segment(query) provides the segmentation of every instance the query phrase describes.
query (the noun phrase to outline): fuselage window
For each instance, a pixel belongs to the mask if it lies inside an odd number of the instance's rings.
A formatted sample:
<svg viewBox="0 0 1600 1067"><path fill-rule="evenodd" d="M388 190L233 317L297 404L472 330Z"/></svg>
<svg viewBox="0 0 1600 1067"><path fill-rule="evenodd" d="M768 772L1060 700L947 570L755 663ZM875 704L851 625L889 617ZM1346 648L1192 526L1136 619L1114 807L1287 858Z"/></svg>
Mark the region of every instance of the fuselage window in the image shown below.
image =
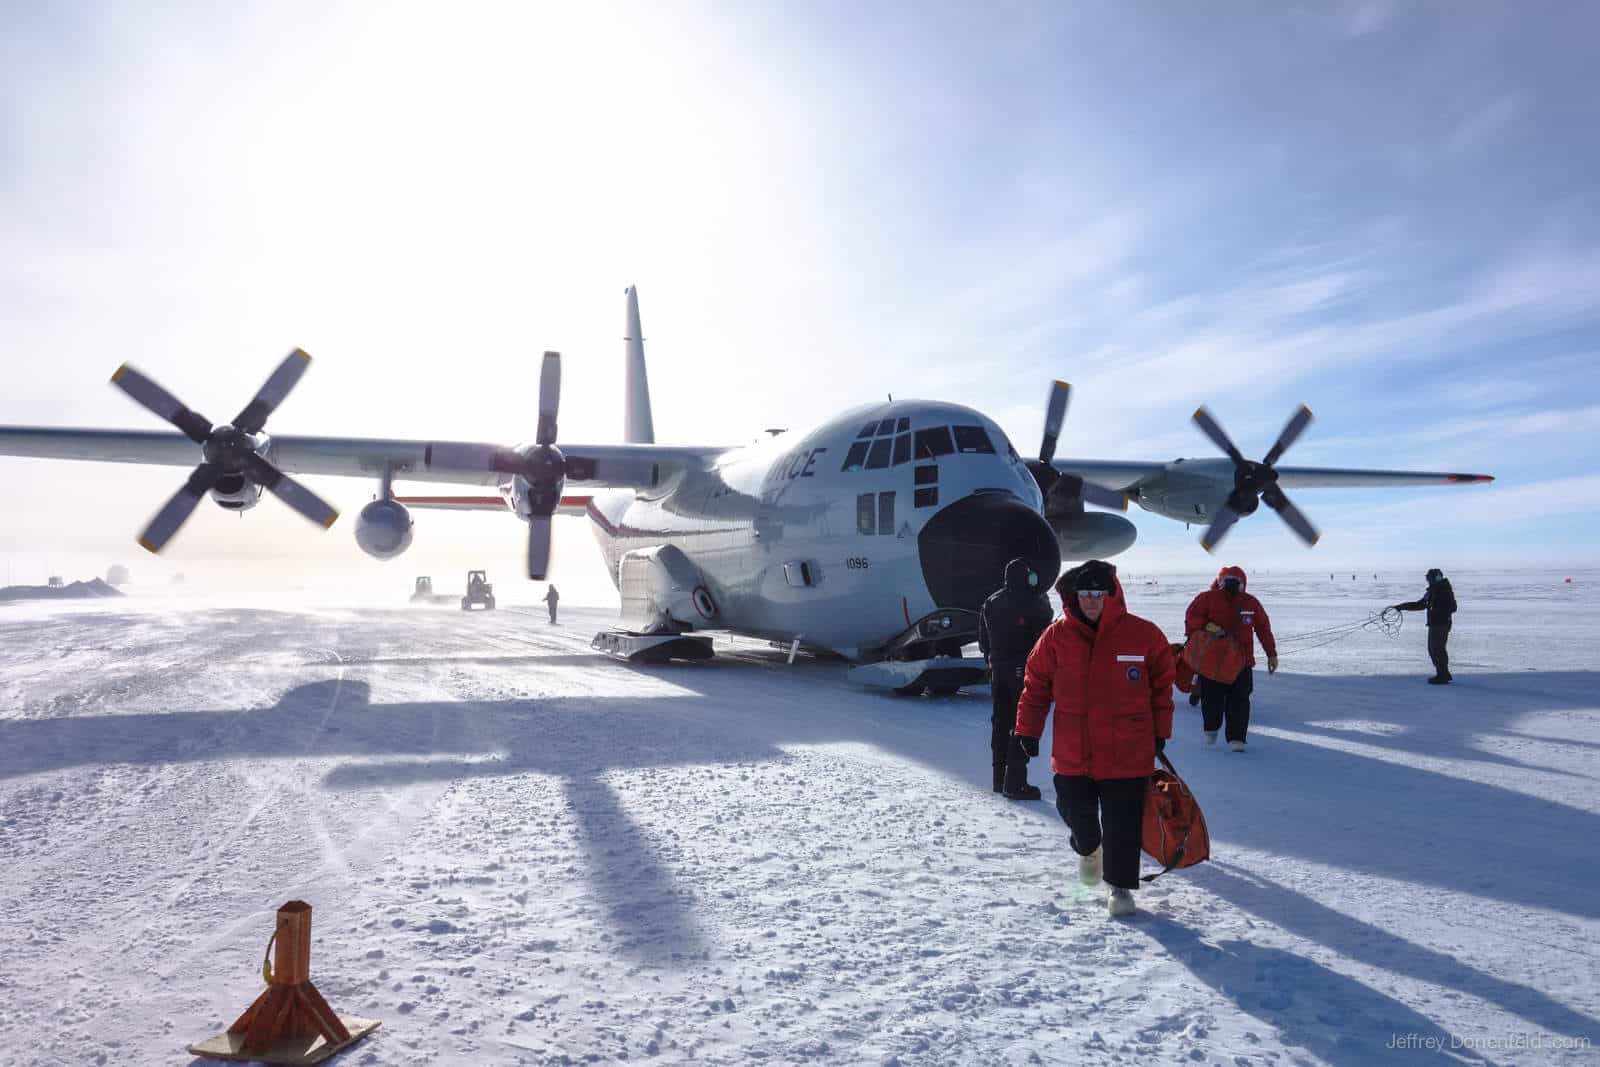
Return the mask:
<svg viewBox="0 0 1600 1067"><path fill-rule="evenodd" d="M916 489L914 495L914 507L920 508L938 505L938 490L936 486Z"/></svg>
<svg viewBox="0 0 1600 1067"><path fill-rule="evenodd" d="M870 469L880 469L890 465L892 438L876 438L872 443L866 466Z"/></svg>
<svg viewBox="0 0 1600 1067"><path fill-rule="evenodd" d="M891 491L878 493L878 535L886 535L894 533L895 517L895 493Z"/></svg>
<svg viewBox="0 0 1600 1067"><path fill-rule="evenodd" d="M900 417L898 420L896 430L897 433L906 433L910 431L910 417Z"/></svg>
<svg viewBox="0 0 1600 1067"><path fill-rule="evenodd" d="M860 469L865 460L871 441L856 440L850 447L841 470L845 472Z"/></svg>
<svg viewBox="0 0 1600 1067"><path fill-rule="evenodd" d="M953 453L955 449L951 439L949 428L941 426L917 431L915 435L915 456L919 459L932 458Z"/></svg>
<svg viewBox="0 0 1600 1067"><path fill-rule="evenodd" d="M895 418L888 418L881 421L876 428L877 435L886 435L894 433Z"/></svg>
<svg viewBox="0 0 1600 1067"><path fill-rule="evenodd" d="M995 451L986 433L980 426L953 426L957 451L964 453L978 453L991 454Z"/></svg>
<svg viewBox="0 0 1600 1067"><path fill-rule="evenodd" d="M911 445L911 435L907 433L894 438L893 459L893 465L898 466L910 461Z"/></svg>
<svg viewBox="0 0 1600 1067"><path fill-rule="evenodd" d="M869 438L873 436L879 424L875 421L866 425L858 434L858 438Z"/></svg>
<svg viewBox="0 0 1600 1067"><path fill-rule="evenodd" d="M938 465L922 465L914 468L914 484L918 486L937 484L938 479Z"/></svg>
<svg viewBox="0 0 1600 1067"><path fill-rule="evenodd" d="M876 516L875 501L875 494L859 494L857 500L857 525L859 534L870 535L875 534L875 520Z"/></svg>

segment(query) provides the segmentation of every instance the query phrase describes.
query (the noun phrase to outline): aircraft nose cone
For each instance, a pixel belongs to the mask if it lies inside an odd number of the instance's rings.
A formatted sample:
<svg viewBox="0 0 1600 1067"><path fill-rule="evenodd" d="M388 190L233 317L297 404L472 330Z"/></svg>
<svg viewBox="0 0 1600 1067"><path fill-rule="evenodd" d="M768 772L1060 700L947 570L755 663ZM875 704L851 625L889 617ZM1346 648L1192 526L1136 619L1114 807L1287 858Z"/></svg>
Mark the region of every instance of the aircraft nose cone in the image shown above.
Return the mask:
<svg viewBox="0 0 1600 1067"><path fill-rule="evenodd" d="M977 610L988 596L1003 586L1005 564L1016 557L1026 558L1040 578L1040 592L1048 590L1060 570L1061 556L1055 536L1041 515L1011 495L1002 493L983 493L969 496L940 510L919 533L919 554L925 582L938 607Z"/></svg>

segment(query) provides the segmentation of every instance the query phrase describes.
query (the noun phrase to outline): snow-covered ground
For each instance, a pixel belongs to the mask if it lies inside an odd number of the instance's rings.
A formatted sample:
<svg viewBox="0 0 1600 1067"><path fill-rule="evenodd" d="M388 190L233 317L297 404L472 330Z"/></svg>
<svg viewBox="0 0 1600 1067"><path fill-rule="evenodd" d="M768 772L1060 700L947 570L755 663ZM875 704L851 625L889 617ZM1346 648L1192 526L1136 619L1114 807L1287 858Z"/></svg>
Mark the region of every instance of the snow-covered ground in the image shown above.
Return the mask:
<svg viewBox="0 0 1600 1067"><path fill-rule="evenodd" d="M840 665L719 638L716 661L640 669L596 657L587 642L614 612L571 608L551 627L535 605L468 616L454 610L316 605L284 596L243 605L172 596L0 606L0 1063L188 1063L184 1046L221 1030L255 997L275 907L295 897L315 905L312 978L340 1012L382 1018L384 1027L342 1058L356 1064L613 1062L1068 1063L1595 1063L1600 1022L1600 575L1456 574L1455 686L1431 688L1420 615L1396 639L1371 631L1284 657L1278 676L1259 674L1250 752L1202 748L1198 713L1180 702L1171 754L1207 809L1214 862L1157 881L1130 922L1106 918L1101 893L1081 888L1041 763L1047 803L1010 804L988 792L988 692L909 700L849 688ZM1351 621L1422 590L1420 575L1391 580L1262 575L1253 582L1281 638ZM1174 633L1199 580L1133 575L1130 605Z"/></svg>

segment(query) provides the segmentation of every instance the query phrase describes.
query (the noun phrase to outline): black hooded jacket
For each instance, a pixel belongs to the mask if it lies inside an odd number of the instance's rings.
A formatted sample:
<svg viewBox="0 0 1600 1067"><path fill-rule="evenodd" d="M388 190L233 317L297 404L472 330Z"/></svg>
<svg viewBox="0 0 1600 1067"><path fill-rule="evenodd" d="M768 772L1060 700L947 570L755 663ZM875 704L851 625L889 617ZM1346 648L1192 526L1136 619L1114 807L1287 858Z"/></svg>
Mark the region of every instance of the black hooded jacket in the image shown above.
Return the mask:
<svg viewBox="0 0 1600 1067"><path fill-rule="evenodd" d="M1040 636L1053 620L1053 613L1042 589L1028 584L1028 576L1034 572L1024 559L1013 559L1006 567L1004 588L991 595L980 608L979 641L982 652L995 667L1013 667L1023 665Z"/></svg>
<svg viewBox="0 0 1600 1067"><path fill-rule="evenodd" d="M1425 610L1426 614L1426 625L1430 627L1450 625L1453 615L1458 608L1449 579L1442 576L1430 583L1427 590L1419 600L1395 605L1398 610L1405 611Z"/></svg>

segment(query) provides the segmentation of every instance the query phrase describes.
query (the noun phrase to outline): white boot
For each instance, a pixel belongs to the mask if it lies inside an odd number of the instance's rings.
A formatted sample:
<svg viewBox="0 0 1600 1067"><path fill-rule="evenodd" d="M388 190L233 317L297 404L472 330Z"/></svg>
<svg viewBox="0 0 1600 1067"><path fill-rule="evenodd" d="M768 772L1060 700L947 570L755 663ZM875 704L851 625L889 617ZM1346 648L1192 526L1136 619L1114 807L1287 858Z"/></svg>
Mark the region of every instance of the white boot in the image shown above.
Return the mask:
<svg viewBox="0 0 1600 1067"><path fill-rule="evenodd" d="M1219 731L1204 731L1204 743L1207 745L1215 745Z"/></svg>
<svg viewBox="0 0 1600 1067"><path fill-rule="evenodd" d="M1233 752L1244 752L1248 749L1245 741L1234 740L1228 743L1229 749Z"/></svg>
<svg viewBox="0 0 1600 1067"><path fill-rule="evenodd" d="M1125 888L1113 887L1107 897L1108 914L1113 917L1119 917L1133 914L1136 910L1136 904L1131 891Z"/></svg>
<svg viewBox="0 0 1600 1067"><path fill-rule="evenodd" d="M1079 855L1079 876L1082 883L1087 886L1096 886L1102 881L1102 849L1098 847L1088 856Z"/></svg>

